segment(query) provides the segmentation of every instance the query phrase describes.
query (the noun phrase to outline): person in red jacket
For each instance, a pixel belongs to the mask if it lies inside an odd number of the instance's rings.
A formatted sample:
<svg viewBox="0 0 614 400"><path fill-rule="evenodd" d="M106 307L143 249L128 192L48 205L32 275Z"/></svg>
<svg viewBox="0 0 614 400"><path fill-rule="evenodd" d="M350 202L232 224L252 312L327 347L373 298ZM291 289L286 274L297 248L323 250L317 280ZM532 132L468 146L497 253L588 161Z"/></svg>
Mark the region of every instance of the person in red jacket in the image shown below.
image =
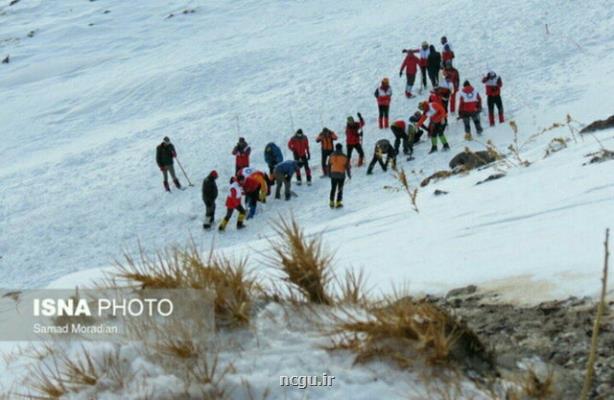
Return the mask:
<svg viewBox="0 0 614 400"><path fill-rule="evenodd" d="M482 78L482 82L485 84L486 90L489 119L490 126L495 126L494 110L495 105L498 110L499 120L500 124L504 122L504 114L501 96L502 80L494 71L490 71L486 76Z"/></svg>
<svg viewBox="0 0 614 400"><path fill-rule="evenodd" d="M465 140L472 140L471 131L470 120L473 120L478 135L481 135L482 129L480 119L480 114L482 110L482 103L480 95L477 90L476 91L467 79L463 84L463 88L460 93L459 112L459 117L463 119L465 131Z"/></svg>
<svg viewBox="0 0 614 400"><path fill-rule="evenodd" d="M249 167L250 162L249 160L251 149L247 143L244 137L240 137L238 142L231 153L235 156L235 166L236 170L235 173L242 169L242 168Z"/></svg>
<svg viewBox="0 0 614 400"><path fill-rule="evenodd" d="M239 214L237 221L237 229L241 229L245 227L244 222L246 216L246 212L241 202L242 194L242 189L239 183L244 179L241 174L240 176L231 178L229 192L225 203L227 210L226 216L224 218L221 222L218 228L219 231L224 231L233 214L234 210L238 210Z"/></svg>
<svg viewBox="0 0 614 400"><path fill-rule="evenodd" d="M448 111L448 104L452 93L454 88L452 83L446 78L439 82L439 84L434 90L435 94L441 99L441 103L444 107L444 110Z"/></svg>
<svg viewBox="0 0 614 400"><path fill-rule="evenodd" d="M405 92L405 97L409 98L415 97L412 93L413 86L415 81L415 77L417 72L417 67L419 63L419 59L414 54L418 50L405 50L404 48L403 53L408 53L401 65L399 74L400 78L405 70L407 81Z"/></svg>
<svg viewBox="0 0 614 400"><path fill-rule="evenodd" d="M449 61L450 65L452 65L452 60L453 60L455 56L451 46L449 42L448 41L446 36L441 36L442 51L441 55L442 59L442 67L446 65L444 64Z"/></svg>
<svg viewBox="0 0 614 400"><path fill-rule="evenodd" d="M374 94L375 98L376 96L379 113L379 128L381 129L388 128L389 111L391 100L392 94L392 90L389 84L389 79L384 77L379 87L375 90Z"/></svg>
<svg viewBox="0 0 614 400"><path fill-rule="evenodd" d="M443 73L444 77L452 83L453 87L452 94L451 92L450 98L449 109L450 113L454 113L456 110L456 96L459 90L460 84L460 78L458 70L453 67L451 60L444 62L444 68Z"/></svg>
<svg viewBox="0 0 614 400"><path fill-rule="evenodd" d="M357 113L360 122L356 122L352 116L348 117L345 131L346 135L346 141L348 154L348 158L351 162L352 153L354 149L358 152L359 158L357 166L359 167L363 165L364 159L364 152L362 146L362 128L365 123L361 113Z"/></svg>
<svg viewBox="0 0 614 400"><path fill-rule="evenodd" d="M301 185L302 181L300 167L304 165L307 181L307 185L311 185L312 176L308 161L310 160L309 140L303 133L302 129L298 129L295 135L290 140L288 143L288 148L292 151L294 158L297 162L298 166L296 171L297 181L297 185Z"/></svg>
<svg viewBox="0 0 614 400"><path fill-rule="evenodd" d="M248 208L247 219L252 219L256 212L257 204L260 198L261 186L261 180L256 177L255 172L253 174L243 178L244 179L239 178L240 182L240 185L245 196L246 202Z"/></svg>
<svg viewBox="0 0 614 400"><path fill-rule="evenodd" d="M428 131L432 143L432 147L428 154L433 153L437 151L437 140L438 136L443 146L443 150L449 150L450 148L444 133L446 125L446 112L442 104L436 101L429 102L425 101L420 103L418 108L423 112L417 124L418 129L419 128L424 125L427 119L429 120Z"/></svg>

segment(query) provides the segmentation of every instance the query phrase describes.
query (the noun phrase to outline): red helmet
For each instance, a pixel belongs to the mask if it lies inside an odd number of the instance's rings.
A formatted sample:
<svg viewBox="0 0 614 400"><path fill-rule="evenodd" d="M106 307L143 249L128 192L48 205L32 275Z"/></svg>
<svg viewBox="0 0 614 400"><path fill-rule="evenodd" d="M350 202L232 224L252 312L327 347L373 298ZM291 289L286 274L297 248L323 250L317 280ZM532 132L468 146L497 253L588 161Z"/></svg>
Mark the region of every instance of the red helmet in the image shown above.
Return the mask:
<svg viewBox="0 0 614 400"><path fill-rule="evenodd" d="M216 170L212 170L210 173L210 176L214 178L218 178L218 174Z"/></svg>

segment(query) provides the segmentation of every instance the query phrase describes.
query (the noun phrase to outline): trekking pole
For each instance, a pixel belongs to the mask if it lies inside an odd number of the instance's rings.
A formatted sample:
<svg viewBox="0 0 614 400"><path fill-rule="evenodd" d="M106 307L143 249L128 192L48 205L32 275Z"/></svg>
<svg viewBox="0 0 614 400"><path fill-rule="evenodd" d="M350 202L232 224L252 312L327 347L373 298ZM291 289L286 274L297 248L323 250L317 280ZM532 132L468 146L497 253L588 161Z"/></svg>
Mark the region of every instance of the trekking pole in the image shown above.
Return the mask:
<svg viewBox="0 0 614 400"><path fill-rule="evenodd" d="M194 186L187 175L186 172L183 167L178 158L176 158L177 162L185 177L188 182L189 186Z"/></svg>
<svg viewBox="0 0 614 400"><path fill-rule="evenodd" d="M240 136L240 131L239 116L237 115L235 115L236 129L237 137Z"/></svg>

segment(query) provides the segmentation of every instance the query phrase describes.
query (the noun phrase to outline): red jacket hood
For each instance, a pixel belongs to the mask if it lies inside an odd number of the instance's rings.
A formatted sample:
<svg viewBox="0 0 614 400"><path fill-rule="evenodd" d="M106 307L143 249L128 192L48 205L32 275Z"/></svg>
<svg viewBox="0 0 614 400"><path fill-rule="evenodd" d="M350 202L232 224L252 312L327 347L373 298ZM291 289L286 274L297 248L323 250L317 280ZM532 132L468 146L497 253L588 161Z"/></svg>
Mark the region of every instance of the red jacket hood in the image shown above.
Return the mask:
<svg viewBox="0 0 614 400"><path fill-rule="evenodd" d="M473 86L469 85L470 86L463 87L462 91L465 93L469 93L473 91L474 91L474 90Z"/></svg>

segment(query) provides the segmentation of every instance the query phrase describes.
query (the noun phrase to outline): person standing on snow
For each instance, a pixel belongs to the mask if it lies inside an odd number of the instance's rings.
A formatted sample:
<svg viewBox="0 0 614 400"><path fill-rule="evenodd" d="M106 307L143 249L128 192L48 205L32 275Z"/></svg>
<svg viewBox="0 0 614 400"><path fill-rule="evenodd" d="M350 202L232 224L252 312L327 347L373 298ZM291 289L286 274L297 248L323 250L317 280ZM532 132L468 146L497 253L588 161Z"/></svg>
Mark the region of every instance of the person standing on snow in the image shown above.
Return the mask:
<svg viewBox="0 0 614 400"><path fill-rule="evenodd" d="M283 155L280 148L274 143L270 142L265 146L264 155L265 161L269 169L269 175L272 180L274 167L278 164L283 161Z"/></svg>
<svg viewBox="0 0 614 400"><path fill-rule="evenodd" d="M175 185L178 189L181 189L181 185L175 173L174 166L174 158L176 158L176 151L168 136L164 137L162 143L156 147L156 162L158 166L163 174L163 184L166 191L170 193L170 189L168 181L168 174L170 173L172 179Z"/></svg>
<svg viewBox="0 0 614 400"><path fill-rule="evenodd" d="M293 174L297 171L300 166L296 161L292 160L287 160L278 164L274 169L274 173L276 189L275 198L280 200L282 186L284 187L285 199L286 201L290 200L292 192L291 191L291 179Z"/></svg>
<svg viewBox="0 0 614 400"><path fill-rule="evenodd" d="M262 181L256 178L255 173L253 173L240 180L240 185L242 189L245 196L246 201L246 205L248 209L247 218L248 220L254 217L256 212L257 204L260 198L262 189Z"/></svg>
<svg viewBox="0 0 614 400"><path fill-rule="evenodd" d="M486 76L482 78L482 82L485 84L486 90L489 119L490 126L495 126L494 110L495 105L498 110L499 122L502 123L504 122L504 114L501 96L502 80L494 71L490 71Z"/></svg>
<svg viewBox="0 0 614 400"><path fill-rule="evenodd" d="M428 154L431 154L437 151L437 140L438 136L443 146L443 150L449 150L450 148L444 133L446 125L446 113L442 104L436 101L426 102L427 101L420 103L418 108L422 111L422 115L417 123L418 127L424 126L425 121L429 119L428 131L432 143L432 147Z"/></svg>
<svg viewBox="0 0 614 400"><path fill-rule="evenodd" d="M389 79L384 77L379 87L375 90L374 95L376 97L378 106L379 116L378 120L380 129L388 128L389 111L391 100L392 94L392 90L389 84Z"/></svg>
<svg viewBox="0 0 614 400"><path fill-rule="evenodd" d="M405 97L410 98L414 97L412 91L415 80L418 65L420 61L415 55L416 50L405 50L404 48L403 53L408 53L401 65L399 74L400 78L405 70L407 80L405 92Z"/></svg>
<svg viewBox="0 0 614 400"><path fill-rule="evenodd" d="M329 175L328 168L328 160L329 156L333 153L334 145L334 141L337 140L337 135L332 131L325 127L324 127L320 134L316 137L316 142L321 144L321 156L322 176L324 177Z"/></svg>
<svg viewBox="0 0 614 400"><path fill-rule="evenodd" d="M240 184L242 177L231 177L229 192L225 203L227 210L226 216L224 218L221 222L218 228L219 231L224 231L233 214L236 209L239 213L237 221L237 229L241 229L245 227L244 222L247 213L242 205L242 190Z"/></svg>
<svg viewBox="0 0 614 400"><path fill-rule="evenodd" d="M351 177L351 168L349 159L343 152L343 147L341 143L336 143L334 153L330 156L328 164L330 172L331 184L331 188L329 200L329 204L330 208L339 208L343 207L342 200L343 202L343 190L346 174L349 180ZM336 203L335 200L335 195L336 197Z"/></svg>
<svg viewBox="0 0 614 400"><path fill-rule="evenodd" d="M447 60L449 61L444 61L444 68L443 73L444 77L452 83L453 87L452 92L450 96L450 104L449 102L450 108L450 113L454 113L456 110L456 96L459 90L460 82L460 78L458 70L453 67L451 60Z"/></svg>
<svg viewBox="0 0 614 400"><path fill-rule="evenodd" d="M440 53L436 51L434 45L430 45L429 49L429 53L427 61L427 69L430 80L433 88L437 87L439 83L439 72L441 68L441 57Z"/></svg>
<svg viewBox="0 0 614 400"><path fill-rule="evenodd" d="M305 169L307 184L310 187L312 178L311 174L311 170L309 166L310 154L308 138L303 133L302 129L298 129L295 135L289 140L288 147L292 152L295 160L298 166L296 173L297 179L297 185L301 186L302 182L300 167L303 166Z"/></svg>
<svg viewBox="0 0 614 400"><path fill-rule="evenodd" d="M213 170L209 174L203 181L202 188L202 199L204 203L206 208L205 217L205 221L203 225L203 229L210 229L215 219L215 202L218 196L218 190L216 180L218 177L217 171Z"/></svg>
<svg viewBox="0 0 614 400"><path fill-rule="evenodd" d="M429 53L430 53L428 42L423 41L420 49L419 50L419 61L418 65L419 65L421 72L422 84L419 92L427 88L427 69Z"/></svg>
<svg viewBox="0 0 614 400"><path fill-rule="evenodd" d="M235 172L237 172L241 169L249 166L250 162L249 157L250 157L251 149L247 143L244 137L240 137L238 142L234 148L231 154L235 156Z"/></svg>
<svg viewBox="0 0 614 400"><path fill-rule="evenodd" d="M442 51L441 55L442 59L442 67L446 65L444 64L449 61L451 67L452 63L452 59L453 60L455 56L450 43L448 41L446 36L442 36L441 39Z"/></svg>
<svg viewBox="0 0 614 400"><path fill-rule="evenodd" d="M465 130L465 140L472 140L470 120L473 120L478 135L481 135L482 129L480 119L480 114L482 110L482 103L480 95L473 87L467 79L463 84L463 88L460 93L459 112L459 117L462 118Z"/></svg>
<svg viewBox="0 0 614 400"><path fill-rule="evenodd" d="M374 150L374 154L372 159L368 167L367 171L367 175L371 175L376 162L380 165L385 173L391 160L392 162L392 169L396 171L396 157L397 153L394 149L390 142L386 139L381 139L376 142ZM386 161L381 161L385 155L386 157Z"/></svg>
<svg viewBox="0 0 614 400"><path fill-rule="evenodd" d="M390 128L393 133L395 137L394 146L395 153L399 155L400 146L402 142L403 153L406 155L410 155L412 151L412 147L409 142L409 138L406 129L406 125L405 121L401 120L397 120L393 122Z"/></svg>
<svg viewBox="0 0 614 400"><path fill-rule="evenodd" d="M352 116L348 116L347 121L345 132L346 134L347 155L351 163L352 153L354 149L359 153L358 167L362 166L364 161L364 152L362 146L362 129L365 124L364 120L361 113L357 113L360 122L356 122Z"/></svg>

